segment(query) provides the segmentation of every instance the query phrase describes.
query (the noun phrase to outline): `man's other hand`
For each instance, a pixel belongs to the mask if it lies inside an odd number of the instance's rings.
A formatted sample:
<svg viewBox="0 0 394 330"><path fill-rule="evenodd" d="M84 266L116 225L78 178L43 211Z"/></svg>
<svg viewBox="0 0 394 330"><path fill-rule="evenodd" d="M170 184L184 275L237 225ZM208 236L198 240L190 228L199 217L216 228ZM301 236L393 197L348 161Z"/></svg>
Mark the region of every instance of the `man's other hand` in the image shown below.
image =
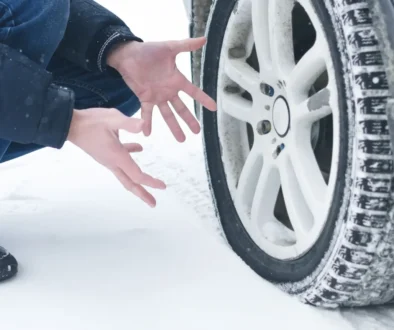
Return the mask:
<svg viewBox="0 0 394 330"><path fill-rule="evenodd" d="M141 103L142 118L145 122L143 129L144 135L149 136L152 130L152 113L155 106L159 108L162 115L177 141L184 142L186 138L169 104L185 122L194 134L199 134L200 126L197 120L178 95L181 90L208 109L212 111L216 110L216 102L187 79L178 69L176 65L176 57L179 53L196 51L205 45L206 39L202 37L176 41L156 42L130 42L122 44L113 49L108 57L107 64L118 71L130 88L137 96Z"/></svg>
<svg viewBox="0 0 394 330"><path fill-rule="evenodd" d="M119 130L123 130L133 133L139 133L143 130L144 121L140 119L129 118L116 109L112 109L93 108L84 111L74 110L73 116L68 137L68 140L80 148L92 157L98 162L108 168L117 178L122 183L125 188L140 198L151 207L156 207L156 200L144 187L144 186L156 189L166 189L165 183L143 172L130 155L130 153L139 152L143 150L141 145L133 143L122 144L119 139Z"/></svg>

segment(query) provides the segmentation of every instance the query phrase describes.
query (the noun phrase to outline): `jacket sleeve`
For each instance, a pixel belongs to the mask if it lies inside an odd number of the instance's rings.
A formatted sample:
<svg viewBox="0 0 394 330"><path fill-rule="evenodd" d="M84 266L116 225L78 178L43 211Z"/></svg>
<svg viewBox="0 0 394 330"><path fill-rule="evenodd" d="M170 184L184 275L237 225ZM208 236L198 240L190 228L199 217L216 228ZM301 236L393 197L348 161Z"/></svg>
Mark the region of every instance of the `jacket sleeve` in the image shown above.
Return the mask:
<svg viewBox="0 0 394 330"><path fill-rule="evenodd" d="M71 90L60 87L52 83L52 75L26 56L4 44L0 44L0 138L24 144L31 143L57 148L61 148L65 142L68 134L74 106L75 95Z"/></svg>
<svg viewBox="0 0 394 330"><path fill-rule="evenodd" d="M58 55L90 71L98 71L102 72L107 69L106 60L107 55L112 46L118 43L128 41L137 41L142 42L142 40L134 35L122 20L114 14L93 0L71 0L70 15L68 25L63 39L57 51Z"/></svg>

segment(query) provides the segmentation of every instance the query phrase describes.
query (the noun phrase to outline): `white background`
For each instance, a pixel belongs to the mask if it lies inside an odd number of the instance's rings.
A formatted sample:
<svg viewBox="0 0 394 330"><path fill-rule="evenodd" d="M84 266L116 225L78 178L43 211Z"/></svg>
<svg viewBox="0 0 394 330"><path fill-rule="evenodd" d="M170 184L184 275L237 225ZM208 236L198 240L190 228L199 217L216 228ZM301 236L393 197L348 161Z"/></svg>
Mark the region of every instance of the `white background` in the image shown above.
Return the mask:
<svg viewBox="0 0 394 330"><path fill-rule="evenodd" d="M303 305L258 277L238 258L224 242L219 232L209 196L200 136L189 136L185 145L177 144L158 115L155 119L153 137L127 136L126 140L139 141L145 146L145 152L137 157L139 164L150 173L165 180L170 188L165 192L157 193L158 207L153 211L126 192L107 171L69 144L62 151L46 150L0 166L0 244L11 250L20 262L20 274L15 280L0 285L0 329L9 330L67 330L108 330L113 329L164 330L319 329L392 329L394 325L394 313L391 308L335 311L324 311ZM147 41L186 38L188 34L188 23L181 0L154 0L136 1L106 0L102 2L128 22L133 31ZM179 67L189 76L189 54L179 57ZM191 107L191 99L184 98Z"/></svg>

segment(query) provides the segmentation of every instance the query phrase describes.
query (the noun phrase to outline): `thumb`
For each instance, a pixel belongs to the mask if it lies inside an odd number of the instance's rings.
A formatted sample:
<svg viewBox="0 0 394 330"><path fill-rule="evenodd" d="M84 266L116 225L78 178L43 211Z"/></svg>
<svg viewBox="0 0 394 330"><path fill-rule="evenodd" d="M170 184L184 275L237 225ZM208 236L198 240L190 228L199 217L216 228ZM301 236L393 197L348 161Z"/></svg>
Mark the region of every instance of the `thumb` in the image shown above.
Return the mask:
<svg viewBox="0 0 394 330"><path fill-rule="evenodd" d="M170 44L171 49L177 54L181 53L182 52L189 52L196 51L203 47L206 44L206 40L207 41L205 37L201 37L197 38L192 38L176 41L171 41Z"/></svg>
<svg viewBox="0 0 394 330"><path fill-rule="evenodd" d="M144 125L144 121L141 119L131 118L125 117L128 119L123 120L120 124L118 128L124 130L125 130L131 133L138 133L142 132Z"/></svg>
<svg viewBox="0 0 394 330"><path fill-rule="evenodd" d="M125 130L131 133L138 133L142 132L144 125L144 120L136 118L130 118L122 113L118 110L114 109L116 111L112 112L112 113L114 121L113 122L113 129L118 130Z"/></svg>

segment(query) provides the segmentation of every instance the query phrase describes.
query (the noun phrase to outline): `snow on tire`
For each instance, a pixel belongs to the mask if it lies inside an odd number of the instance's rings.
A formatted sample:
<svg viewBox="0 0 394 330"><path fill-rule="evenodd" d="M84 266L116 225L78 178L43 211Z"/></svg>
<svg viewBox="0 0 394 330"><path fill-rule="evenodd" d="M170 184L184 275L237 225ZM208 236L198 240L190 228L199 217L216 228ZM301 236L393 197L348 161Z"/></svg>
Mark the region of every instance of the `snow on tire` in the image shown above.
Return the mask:
<svg viewBox="0 0 394 330"><path fill-rule="evenodd" d="M394 295L394 266L392 216L392 197L393 159L386 112L388 89L386 76L376 34L372 25L372 19L366 1L354 0L339 1L329 1L325 4L331 10L330 15L335 18L334 23L337 38L347 41L340 48L343 65L350 67L348 89L353 96L351 100L354 108L356 128L353 155L355 164L352 170L352 193L344 226L344 234L337 254L332 262L332 269L312 291L304 295L304 299L314 304L322 304L331 303L348 306L363 306L390 302ZM352 286L351 290L344 289Z"/></svg>
<svg viewBox="0 0 394 330"><path fill-rule="evenodd" d="M256 135L253 125L235 125L233 121L222 119L221 108L224 90L242 111L242 105L252 107L259 97L252 85L251 91L244 88L254 74L248 67L246 72L250 72L252 76L231 74L221 79L226 54L230 53L237 60L250 59L252 49L248 35L262 22L253 23L253 14L247 14L255 2L268 4L271 0L216 0L211 10L206 34L208 39L203 55L201 84L206 92L218 101L219 109L217 115L204 110L202 117L207 168L210 180L212 195L224 233L233 250L258 274L308 304L330 308L345 306L361 306L390 303L394 297L394 229L392 225L393 162L386 110L388 91L388 84L378 43L367 4L365 0L300 0L292 3L301 3L314 25L319 25L327 42L330 58L327 68L331 80L335 81L335 91L330 87L331 97L336 99L337 113L333 110L333 149L338 146L337 152L333 152L329 175L335 179L326 216L318 235L302 248L292 239L298 235L296 226L285 224L275 229L287 235L278 246L277 250L258 235L273 236L275 231L266 229L254 232L250 229L235 195L243 169L237 169L249 156L243 158L240 145L255 145L257 137L250 141L250 132ZM291 91L283 92L290 83L285 79L279 79L278 84L261 82L260 90L267 95L271 92L265 85L272 87L272 95L276 94L290 104L289 112L293 115ZM225 48L231 43L225 40L234 21L238 29L231 46L232 52ZM267 104L261 111L276 111L275 96L272 105ZM267 123L258 133L271 135L271 128ZM279 147L287 147L288 140L283 136L275 137L273 141L285 141ZM290 193L285 193L286 188L281 180L281 186L284 190L284 202L288 205ZM280 127L275 121L286 117L273 115L271 125ZM231 110L230 115L242 121L241 115ZM236 15L244 15L244 21L237 21ZM288 132L294 130L290 118ZM257 161L252 167L261 166L262 161ZM241 94L244 99L247 93L246 100L236 100ZM291 243L299 253L290 250ZM281 157L279 148L275 159ZM272 194L277 194L276 185ZM307 191L300 185L300 191ZM282 4L293 1L283 0ZM280 47L287 49L283 42ZM255 49L261 47L255 43Z"/></svg>

